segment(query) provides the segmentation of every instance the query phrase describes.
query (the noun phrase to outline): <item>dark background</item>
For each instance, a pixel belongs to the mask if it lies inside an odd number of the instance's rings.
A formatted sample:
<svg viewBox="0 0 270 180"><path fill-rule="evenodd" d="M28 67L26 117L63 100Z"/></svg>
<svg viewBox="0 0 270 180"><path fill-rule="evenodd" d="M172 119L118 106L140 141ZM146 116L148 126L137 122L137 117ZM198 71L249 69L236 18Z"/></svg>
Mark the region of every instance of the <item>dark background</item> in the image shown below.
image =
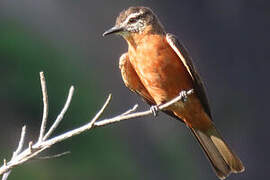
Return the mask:
<svg viewBox="0 0 270 180"><path fill-rule="evenodd" d="M113 93L113 100L103 117L112 117L139 103L141 111L149 108L135 95L131 93L123 84L118 67L118 57L127 50L127 45L122 38L115 36L104 38L100 35L113 25L118 14L122 9L137 5L150 6L158 16L168 32L174 33L188 48L206 85L215 123L226 139L242 160L247 169L244 173L230 176L230 179L240 180L269 179L269 116L269 52L270 10L269 1L239 0L216 1L212 0L147 1L123 0L119 1L49 0L0 0L0 159L9 158L17 145L21 127L26 123L28 141L37 139L42 113L42 99L39 81L39 72L44 70L47 80L50 107L49 112L49 123L53 122L63 105L70 85L75 85L75 94L70 108L56 134L81 125L90 120L101 106L109 93ZM184 179L188 180L199 179L217 179L198 145L183 124L160 113L158 118L148 117L131 120L90 131L59 144L47 151L42 155L52 155L68 150L72 153L62 158L42 161L35 159L14 170L9 179L64 179L69 180L78 179L127 179L132 180L145 179L154 180L169 179Z"/></svg>

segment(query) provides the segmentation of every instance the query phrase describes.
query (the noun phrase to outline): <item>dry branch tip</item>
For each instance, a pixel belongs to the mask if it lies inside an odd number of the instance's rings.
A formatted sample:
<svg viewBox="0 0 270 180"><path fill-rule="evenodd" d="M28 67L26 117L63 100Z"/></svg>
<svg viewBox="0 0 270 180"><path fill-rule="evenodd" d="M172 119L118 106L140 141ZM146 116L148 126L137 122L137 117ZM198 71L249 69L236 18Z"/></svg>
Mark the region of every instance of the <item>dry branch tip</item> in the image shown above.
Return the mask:
<svg viewBox="0 0 270 180"><path fill-rule="evenodd" d="M0 175L3 175L2 180L6 180L8 177L12 169L13 168L26 162L35 157L44 150L49 148L56 143L61 142L74 136L82 133L93 128L107 125L119 122L124 120L133 119L144 116L152 114L151 110L148 110L140 112L133 112L137 110L138 106L137 104L130 109L123 113L112 118L100 120L101 121L96 122L100 117L103 113L111 101L112 96L110 93L101 109L98 112L91 121L82 126L66 132L52 138L48 139L49 137L59 124L68 108L71 102L74 91L74 86L70 87L67 99L65 104L63 108L54 123L50 128L48 132L45 134L46 125L48 114L48 98L46 85L46 81L43 72L40 72L40 76L41 86L43 98L43 110L42 123L41 123L39 139L34 145L32 140L30 141L27 148L22 151L23 146L25 139L26 130L26 126L23 126L19 143L17 150L13 154L12 159L8 162L4 158L4 165L0 167ZM158 105L158 111L160 111L183 99L183 96L179 95L179 96L164 104ZM48 156L48 158L60 157L70 152L65 152L60 154L52 156ZM186 95L192 94L195 91L192 89L188 91L187 90Z"/></svg>

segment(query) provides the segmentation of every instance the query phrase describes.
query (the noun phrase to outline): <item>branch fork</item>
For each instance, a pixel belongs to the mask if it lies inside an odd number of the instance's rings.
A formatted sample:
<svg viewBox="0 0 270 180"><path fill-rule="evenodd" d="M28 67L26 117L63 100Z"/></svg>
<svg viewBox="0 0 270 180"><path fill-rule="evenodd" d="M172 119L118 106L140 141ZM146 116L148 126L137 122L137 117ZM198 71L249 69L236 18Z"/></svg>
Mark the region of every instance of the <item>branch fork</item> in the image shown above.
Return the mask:
<svg viewBox="0 0 270 180"><path fill-rule="evenodd" d="M54 144L61 142L69 138L82 133L93 128L107 125L119 122L125 120L132 119L145 116L156 113L164 109L181 100L184 102L187 100L187 96L193 93L193 89L179 93L181 94L167 103L156 106L155 113L151 108L148 110L140 112L135 112L139 106L137 104L123 113L115 117L101 120L97 122L109 104L111 100L111 95L110 93L102 108L98 112L89 122L82 126L66 132L57 136L49 138L59 125L63 118L70 105L74 92L74 87L72 86L70 87L66 102L63 108L52 125L46 133L46 126L48 118L49 107L47 90L45 77L43 72L40 72L40 76L41 86L43 98L43 113L39 137L37 142L30 141L27 148L23 151L23 145L25 144L26 126L22 126L21 134L18 146L16 150L13 154L11 160L7 162L4 158L3 164L0 168L0 175L3 175L1 180L6 180L10 174L12 169L17 166L21 165L26 162L35 157L46 149L50 148ZM65 152L53 157L58 157L67 153Z"/></svg>

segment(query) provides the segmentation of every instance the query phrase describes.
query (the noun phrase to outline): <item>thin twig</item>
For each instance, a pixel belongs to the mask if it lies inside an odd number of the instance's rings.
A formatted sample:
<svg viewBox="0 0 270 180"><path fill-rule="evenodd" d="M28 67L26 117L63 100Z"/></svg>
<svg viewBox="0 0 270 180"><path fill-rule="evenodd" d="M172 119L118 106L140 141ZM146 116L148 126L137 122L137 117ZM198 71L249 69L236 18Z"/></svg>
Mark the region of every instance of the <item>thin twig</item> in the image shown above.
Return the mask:
<svg viewBox="0 0 270 180"><path fill-rule="evenodd" d="M111 100L111 96L112 96L110 93L109 95L103 106L95 116L90 122L89 126L92 127L92 126L100 116L101 116L105 109L107 107Z"/></svg>
<svg viewBox="0 0 270 180"><path fill-rule="evenodd" d="M103 126L109 124L116 123L120 121L126 120L127 119L131 119L141 117L152 114L154 113L150 110L148 110L146 111L133 113L124 115L125 116L120 115L113 118L103 120L95 123L95 127ZM158 108L159 112L161 110L163 110L177 102L183 99L184 98L180 95L170 101L164 104L159 105ZM186 92L187 95L190 95L195 91L192 89ZM130 110L132 110L131 108Z"/></svg>
<svg viewBox="0 0 270 180"><path fill-rule="evenodd" d="M22 150L24 143L26 131L26 126L23 126L22 129L20 138L18 147L17 147L16 151L14 151L13 155L11 160L15 158ZM11 170L10 170L4 174L2 178L2 180L7 180L7 179L11 172ZM6 161L5 159L4 165L6 165Z"/></svg>
<svg viewBox="0 0 270 180"><path fill-rule="evenodd" d="M48 156L44 156L35 158L35 159L42 160L50 159L54 158L58 158L66 155L72 153L69 151L68 151L54 155Z"/></svg>
<svg viewBox="0 0 270 180"><path fill-rule="evenodd" d="M79 134L93 128L107 125L115 123L121 121L129 119L133 119L139 117L145 116L154 113L150 110L139 112L133 112L137 109L137 105L123 113L117 116L112 118L106 119L96 122L100 117L108 105L111 99L111 95L109 95L106 101L103 106L91 121L82 126L66 132L62 134L50 139L45 139L50 136L50 133L54 131L58 124L60 119L63 118L64 114L68 108L73 94L73 88L71 87L69 95L65 105L60 114L55 121L58 121L53 123L57 125L52 126L46 136L43 136L45 131L46 125L46 121L47 117L46 112L48 113L48 109L44 108L45 113L42 119L42 124L41 128L43 128L44 132L40 133L40 137L45 137L43 138L34 144L30 140L28 148L27 148L21 152L24 140L25 132L25 126L22 130L21 138L16 152L9 162L4 161L4 165L0 167L0 175L8 172L9 174L11 169L19 165L20 165L36 156L44 150L49 148L56 143L61 142L69 138ZM179 96L164 104L159 105L157 109L158 111L163 110L177 102L181 100L186 100L187 97L182 97L184 96L180 95ZM39 73L41 74L41 83L43 88L42 90L43 94L44 106L48 106L47 96L47 92L44 88L44 86L46 90L46 85L45 78L42 79L43 73ZM187 96L193 93L193 90L189 90L186 94ZM3 179L5 175L4 174Z"/></svg>
<svg viewBox="0 0 270 180"><path fill-rule="evenodd" d="M11 172L11 170L10 170L4 174L2 178L2 180L7 180L7 179Z"/></svg>
<svg viewBox="0 0 270 180"><path fill-rule="evenodd" d="M43 114L41 126L40 131L39 140L37 141L41 142L43 138L45 133L46 127L48 116L48 105L49 107L48 100L47 89L46 85L46 81L44 75L44 73L42 72L40 72L40 76L41 86L43 98Z"/></svg>
<svg viewBox="0 0 270 180"><path fill-rule="evenodd" d="M132 109L130 109L122 114L120 115L123 116L124 116L133 112L137 110L138 106L138 104L135 104Z"/></svg>
<svg viewBox="0 0 270 180"><path fill-rule="evenodd" d="M28 149L30 152L31 154L33 151L33 141L30 141L28 145Z"/></svg>
<svg viewBox="0 0 270 180"><path fill-rule="evenodd" d="M25 124L22 128L20 139L19 144L16 151L14 152L13 156L17 156L17 154L19 154L22 150L24 143L26 132L26 128Z"/></svg>
<svg viewBox="0 0 270 180"><path fill-rule="evenodd" d="M182 96L180 92L180 95L168 102L160 105L157 107L161 110L164 109L177 102L184 99L185 97ZM187 96L192 94L193 92L194 94L194 89L191 89L187 91L186 94Z"/></svg>
<svg viewBox="0 0 270 180"><path fill-rule="evenodd" d="M47 139L54 131L56 129L63 118L66 112L70 105L74 92L74 88L75 87L71 86L69 92L66 102L62 110L58 116L57 117L57 118L49 130L46 134L43 139L43 141Z"/></svg>
<svg viewBox="0 0 270 180"><path fill-rule="evenodd" d="M21 153L17 156L16 161L11 161L5 166L0 167L0 175L6 172L12 168L20 164L21 164L35 156L35 155L32 154L39 154L36 152L41 152L46 149L57 143L61 142L69 138L79 134L95 127L105 126L111 124L119 122L124 120L133 119L151 114L152 114L152 110L146 110L148 111L136 112L129 114L124 115L124 116L121 114L113 118L106 119L96 122L92 125L88 123L78 128L69 131L65 133L55 137L47 140L40 143L37 143L32 146L32 151L29 151L30 147ZM179 96L166 103L159 106L158 110L162 110L170 106L184 97L180 96ZM193 92L192 90L187 92L187 95L189 95ZM134 107L129 110L127 111L131 111Z"/></svg>

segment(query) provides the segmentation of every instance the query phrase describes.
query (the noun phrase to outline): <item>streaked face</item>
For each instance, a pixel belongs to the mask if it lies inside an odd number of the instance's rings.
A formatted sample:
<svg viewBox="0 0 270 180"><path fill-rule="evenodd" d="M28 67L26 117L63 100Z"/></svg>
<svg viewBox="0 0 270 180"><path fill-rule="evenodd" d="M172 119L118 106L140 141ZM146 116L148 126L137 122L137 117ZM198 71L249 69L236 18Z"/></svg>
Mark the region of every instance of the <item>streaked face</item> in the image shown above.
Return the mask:
<svg viewBox="0 0 270 180"><path fill-rule="evenodd" d="M123 35L124 34L128 32L135 33L139 33L143 32L143 31L147 25L148 20L147 22L146 18L147 14L144 12L135 12L137 13L133 13L128 16L127 17L121 24L118 25L121 27L125 27L125 31L123 31Z"/></svg>
<svg viewBox="0 0 270 180"><path fill-rule="evenodd" d="M121 12L117 18L115 26L109 30L102 35L106 35L114 33L124 36L126 36L132 33L142 33L145 29L146 27L155 23L159 23L155 15L149 8L143 7L132 7L127 10Z"/></svg>

